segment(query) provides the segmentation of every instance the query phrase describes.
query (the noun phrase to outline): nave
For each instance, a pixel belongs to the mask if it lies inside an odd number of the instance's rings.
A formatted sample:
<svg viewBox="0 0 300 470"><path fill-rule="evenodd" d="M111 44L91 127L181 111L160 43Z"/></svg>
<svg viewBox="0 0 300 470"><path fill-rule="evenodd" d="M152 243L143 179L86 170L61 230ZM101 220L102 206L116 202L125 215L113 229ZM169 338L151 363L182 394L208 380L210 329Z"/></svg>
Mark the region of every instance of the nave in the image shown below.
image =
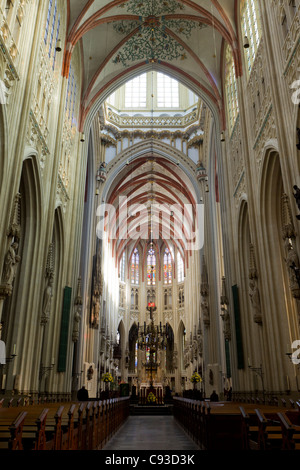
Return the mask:
<svg viewBox="0 0 300 470"><path fill-rule="evenodd" d="M188 435L178 423L173 416L157 415L141 415L137 416L130 416L126 422L112 438L103 448L104 451L151 450L180 450L184 451L191 450L200 450L197 445Z"/></svg>
<svg viewBox="0 0 300 470"><path fill-rule="evenodd" d="M300 380L300 99L300 0L113 0L0 0L0 406L0 434L2 447L44 450L91 450L122 446L127 432L138 437L137 447L149 441L144 434L154 427L168 435L174 432L175 447L189 445L211 450L242 449L298 448ZM174 414L165 415L165 425L156 426L132 411L135 403L152 409L154 424L162 417L153 413L169 403ZM88 393L87 401L79 401L78 392L83 389ZM189 443L174 425L180 425L193 443ZM216 393L220 402L209 401Z"/></svg>
<svg viewBox="0 0 300 470"><path fill-rule="evenodd" d="M132 453L142 451L196 451L200 450L209 451L219 450L224 451L295 451L300 449L300 400L295 403L291 398L288 404L285 400L264 402L252 400L225 402L202 401L178 397L174 398L172 402L166 405L141 405L133 402L127 397L101 401L95 400L71 402L45 402L31 403L18 401L14 403L0 404L0 451L103 451L108 452L131 451Z"/></svg>

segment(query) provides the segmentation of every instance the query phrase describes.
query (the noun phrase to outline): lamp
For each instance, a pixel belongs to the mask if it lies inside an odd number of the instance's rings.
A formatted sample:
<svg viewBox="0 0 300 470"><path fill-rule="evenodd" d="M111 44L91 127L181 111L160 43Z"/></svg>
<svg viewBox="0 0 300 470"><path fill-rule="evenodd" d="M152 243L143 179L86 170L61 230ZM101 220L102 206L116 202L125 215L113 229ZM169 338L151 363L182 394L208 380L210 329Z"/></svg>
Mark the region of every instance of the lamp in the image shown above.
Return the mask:
<svg viewBox="0 0 300 470"><path fill-rule="evenodd" d="M153 372L157 371L157 369L160 365L157 359L157 354L159 350L165 349L168 336L168 325L163 325L162 327L161 321L159 326L154 324L153 313L156 309L156 306L154 302L149 302L147 308L150 313L150 324L146 325L146 322L144 322L144 328L140 328L140 326L138 323L138 348L143 351L149 351L149 357L143 365L150 374L150 387L154 386L153 385Z"/></svg>
<svg viewBox="0 0 300 470"><path fill-rule="evenodd" d="M244 43L243 45L245 49L249 48L250 46L249 41L247 36L245 36L244 39Z"/></svg>

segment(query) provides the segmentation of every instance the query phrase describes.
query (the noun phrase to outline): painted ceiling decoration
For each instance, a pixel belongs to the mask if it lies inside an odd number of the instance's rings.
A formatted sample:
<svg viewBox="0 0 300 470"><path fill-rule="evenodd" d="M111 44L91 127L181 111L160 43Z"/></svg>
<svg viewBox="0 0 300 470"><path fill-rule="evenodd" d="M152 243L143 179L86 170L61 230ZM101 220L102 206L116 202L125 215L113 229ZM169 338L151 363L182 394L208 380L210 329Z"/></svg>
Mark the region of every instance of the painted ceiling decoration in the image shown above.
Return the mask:
<svg viewBox="0 0 300 470"><path fill-rule="evenodd" d="M141 27L139 33L131 37L126 43L122 50L119 51L113 62L117 63L121 62L125 68L132 62L139 60L145 60L151 62L158 60L164 60L171 61L179 58L183 60L187 58L184 47L168 34L166 32L163 28L157 28L153 29L148 27Z"/></svg>
<svg viewBox="0 0 300 470"><path fill-rule="evenodd" d="M82 53L82 67L83 71L82 100L79 121L80 132L90 125L90 121L100 107L104 96L108 96L121 84L146 70L152 62L156 70L161 70L196 91L211 109L218 113L225 126L223 87L222 75L224 68L224 51L227 43L231 46L237 77L242 74L242 54L236 32L236 21L239 2L235 0L222 1L218 0L114 0L110 1L102 0L68 0L70 24L65 53L63 69L63 77L68 78L72 55L78 43Z"/></svg>
<svg viewBox="0 0 300 470"><path fill-rule="evenodd" d="M182 19L166 19L164 16L160 18L154 16L150 16L145 19L140 18L140 22L134 21L125 21L117 22L114 26L115 31L120 34L129 34L138 28L138 32L129 39L113 60L114 63L121 63L126 67L132 62L139 60L145 60L151 62L159 60L164 60L171 61L175 59L179 59L183 60L187 59L187 55L184 46L168 33L168 29L172 29L177 34L183 35L186 39L190 38L193 30L198 27L200 29L207 26L199 22Z"/></svg>
<svg viewBox="0 0 300 470"><path fill-rule="evenodd" d="M185 8L181 2L173 0L167 0L163 1L159 0L146 1L134 0L130 0L127 2L125 2L120 5L119 8L126 8L128 12L142 16L147 17L151 15L154 16L160 16L167 13L172 14L170 13L175 13L177 9L184 10Z"/></svg>

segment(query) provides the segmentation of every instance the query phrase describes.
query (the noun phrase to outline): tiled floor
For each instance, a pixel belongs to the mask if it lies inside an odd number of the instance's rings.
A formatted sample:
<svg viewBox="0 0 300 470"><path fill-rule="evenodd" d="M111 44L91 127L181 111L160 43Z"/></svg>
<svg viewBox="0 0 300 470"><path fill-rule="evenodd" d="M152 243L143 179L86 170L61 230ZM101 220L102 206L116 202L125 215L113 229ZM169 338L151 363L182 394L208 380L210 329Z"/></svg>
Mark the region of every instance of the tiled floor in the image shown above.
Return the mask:
<svg viewBox="0 0 300 470"><path fill-rule="evenodd" d="M130 416L126 422L106 445L102 450L191 450L200 450L196 444L177 423L173 416Z"/></svg>

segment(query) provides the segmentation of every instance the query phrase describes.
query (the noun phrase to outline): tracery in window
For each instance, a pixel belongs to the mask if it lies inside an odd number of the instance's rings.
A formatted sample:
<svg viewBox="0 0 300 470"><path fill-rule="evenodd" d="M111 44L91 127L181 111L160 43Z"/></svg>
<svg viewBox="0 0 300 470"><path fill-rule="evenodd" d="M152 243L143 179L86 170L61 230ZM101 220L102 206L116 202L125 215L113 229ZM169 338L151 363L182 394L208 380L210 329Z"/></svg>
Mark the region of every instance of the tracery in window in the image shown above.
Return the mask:
<svg viewBox="0 0 300 470"><path fill-rule="evenodd" d="M125 108L145 108L147 103L147 73L138 76L126 83L125 88Z"/></svg>
<svg viewBox="0 0 300 470"><path fill-rule="evenodd" d="M164 284L171 284L172 282L172 258L170 250L167 248L165 249L164 258Z"/></svg>
<svg viewBox="0 0 300 470"><path fill-rule="evenodd" d="M261 36L261 23L260 16L259 7L256 0L244 0L241 4L241 16L242 28L243 36L247 36L249 43L249 48L244 49L247 63L247 69L250 74L252 67L256 54L260 40Z"/></svg>
<svg viewBox="0 0 300 470"><path fill-rule="evenodd" d="M137 248L136 248L133 253L132 257L131 266L131 283L134 284L138 285L139 283L139 252Z"/></svg>
<svg viewBox="0 0 300 470"><path fill-rule="evenodd" d="M77 93L77 84L75 80L74 70L72 68L72 64L70 67L68 82L66 98L65 109L67 116L71 123L71 128L75 123L76 125L75 118L75 108Z"/></svg>
<svg viewBox="0 0 300 470"><path fill-rule="evenodd" d="M47 42L49 31L50 25L51 15L53 0L49 0L48 10L46 24L44 40L45 46L47 43Z"/></svg>
<svg viewBox="0 0 300 470"><path fill-rule="evenodd" d="M155 285L156 281L156 256L155 252L153 248L151 248L148 250L147 261L147 284L150 285Z"/></svg>
<svg viewBox="0 0 300 470"><path fill-rule="evenodd" d="M230 133L233 128L237 118L239 111L238 96L237 87L236 74L234 60L231 48L228 44L226 49L225 75L225 89L227 106L228 126Z"/></svg>
<svg viewBox="0 0 300 470"><path fill-rule="evenodd" d="M160 108L174 108L179 107L179 83L175 80L168 76L161 73L157 73L157 106Z"/></svg>

